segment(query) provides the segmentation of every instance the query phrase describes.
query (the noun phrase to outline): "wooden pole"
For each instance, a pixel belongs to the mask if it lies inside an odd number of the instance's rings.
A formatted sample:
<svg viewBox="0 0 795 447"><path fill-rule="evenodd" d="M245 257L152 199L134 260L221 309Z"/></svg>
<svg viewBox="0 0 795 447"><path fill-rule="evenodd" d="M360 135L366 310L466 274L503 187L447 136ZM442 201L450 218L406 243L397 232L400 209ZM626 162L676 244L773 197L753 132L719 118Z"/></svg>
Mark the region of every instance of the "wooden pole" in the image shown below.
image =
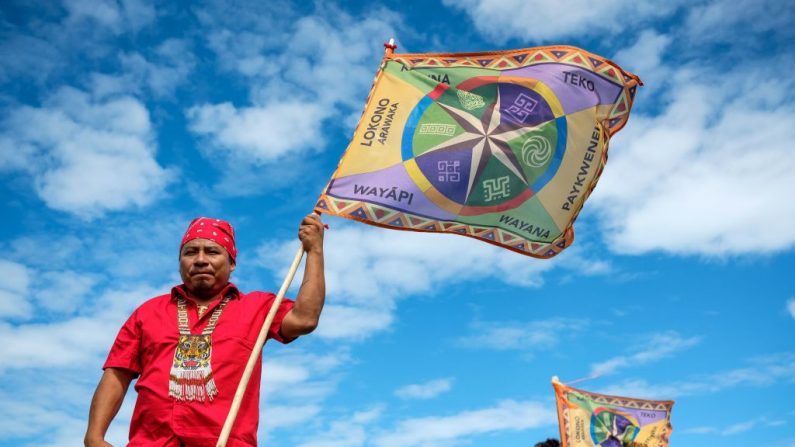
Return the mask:
<svg viewBox="0 0 795 447"><path fill-rule="evenodd" d="M237 389L234 398L217 443L215 447L225 447L229 437L251 375L261 353L273 320L286 292L296 273L303 257L304 251L303 245L301 244L295 256L290 269L264 321L252 352L249 358Z"/></svg>

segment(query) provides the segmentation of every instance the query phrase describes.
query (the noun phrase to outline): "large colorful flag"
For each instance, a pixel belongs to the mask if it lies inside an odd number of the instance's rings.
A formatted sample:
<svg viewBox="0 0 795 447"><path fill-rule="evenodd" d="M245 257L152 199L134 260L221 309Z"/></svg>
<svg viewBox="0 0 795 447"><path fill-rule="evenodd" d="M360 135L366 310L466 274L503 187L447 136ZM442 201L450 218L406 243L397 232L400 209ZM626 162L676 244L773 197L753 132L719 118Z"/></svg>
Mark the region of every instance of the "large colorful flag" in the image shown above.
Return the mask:
<svg viewBox="0 0 795 447"><path fill-rule="evenodd" d="M593 189L606 162L608 139L626 123L640 79L608 60L578 48L567 46L551 46L485 53L385 54L356 131L332 178L319 199L315 210L379 226L405 230L453 233L477 238L536 258L553 257L573 242L573 222Z"/></svg>
<svg viewBox="0 0 795 447"><path fill-rule="evenodd" d="M552 378L556 397L562 447L667 447L672 428L670 419L673 401L656 401L598 394L569 387Z"/></svg>

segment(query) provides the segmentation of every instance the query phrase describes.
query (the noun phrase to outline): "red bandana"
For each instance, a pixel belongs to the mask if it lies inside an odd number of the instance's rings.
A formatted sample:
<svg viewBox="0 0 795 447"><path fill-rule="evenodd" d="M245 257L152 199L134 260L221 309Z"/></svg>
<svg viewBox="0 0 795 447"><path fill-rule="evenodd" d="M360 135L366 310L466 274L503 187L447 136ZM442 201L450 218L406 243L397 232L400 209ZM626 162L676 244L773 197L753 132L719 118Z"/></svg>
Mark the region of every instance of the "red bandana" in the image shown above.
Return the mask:
<svg viewBox="0 0 795 447"><path fill-rule="evenodd" d="M235 262L237 253L234 237L234 228L227 222L222 220L203 217L197 217L191 222L182 239L180 246L180 250L189 241L200 238L214 241L226 249L233 262Z"/></svg>

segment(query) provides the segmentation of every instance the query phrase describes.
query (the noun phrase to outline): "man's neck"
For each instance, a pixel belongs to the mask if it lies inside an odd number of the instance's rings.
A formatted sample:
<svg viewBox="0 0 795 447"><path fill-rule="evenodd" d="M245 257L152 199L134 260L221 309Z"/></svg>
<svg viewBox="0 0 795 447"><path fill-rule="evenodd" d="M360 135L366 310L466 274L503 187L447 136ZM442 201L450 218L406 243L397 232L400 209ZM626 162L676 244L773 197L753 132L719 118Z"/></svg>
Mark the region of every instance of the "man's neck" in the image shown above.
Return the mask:
<svg viewBox="0 0 795 447"><path fill-rule="evenodd" d="M221 295L217 294L211 297L206 297L194 295L189 293L188 298L198 305L209 305L212 303L221 299Z"/></svg>
<svg viewBox="0 0 795 447"><path fill-rule="evenodd" d="M203 293L203 291L193 291L189 290L183 284L183 289L185 292L188 299L189 299L198 305L208 305L222 298L222 292L226 289L227 285L219 291L215 291Z"/></svg>

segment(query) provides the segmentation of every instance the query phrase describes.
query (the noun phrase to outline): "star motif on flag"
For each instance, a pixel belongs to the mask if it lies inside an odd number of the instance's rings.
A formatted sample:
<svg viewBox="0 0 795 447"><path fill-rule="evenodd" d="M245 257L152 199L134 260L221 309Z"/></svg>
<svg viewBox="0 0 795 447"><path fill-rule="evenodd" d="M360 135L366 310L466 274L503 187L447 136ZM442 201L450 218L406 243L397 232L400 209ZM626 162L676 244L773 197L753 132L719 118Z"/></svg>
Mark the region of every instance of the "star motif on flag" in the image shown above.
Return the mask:
<svg viewBox="0 0 795 447"><path fill-rule="evenodd" d="M498 88L496 99L484 112L481 118L439 102L436 103L452 117L465 132L431 148L424 153L462 149L472 149L469 183L467 189L466 198L470 195L476 179L480 177L491 157L495 158L520 179L526 186L528 182L518 159L509 146L508 142L536 130L542 123L530 126L502 120L500 108L500 94Z"/></svg>

